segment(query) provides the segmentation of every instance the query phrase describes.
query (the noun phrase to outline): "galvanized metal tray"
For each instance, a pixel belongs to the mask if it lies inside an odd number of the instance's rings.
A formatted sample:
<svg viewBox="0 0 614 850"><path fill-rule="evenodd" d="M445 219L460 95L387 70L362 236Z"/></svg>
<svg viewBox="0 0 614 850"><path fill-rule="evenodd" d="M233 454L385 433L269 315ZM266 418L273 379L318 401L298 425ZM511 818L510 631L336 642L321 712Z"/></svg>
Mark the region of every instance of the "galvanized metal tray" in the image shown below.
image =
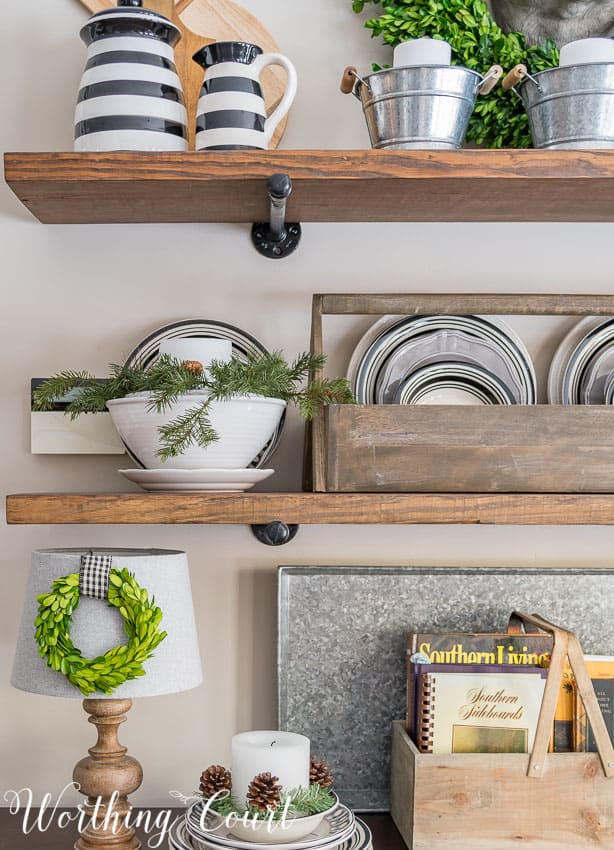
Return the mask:
<svg viewBox="0 0 614 850"><path fill-rule="evenodd" d="M359 811L388 811L391 722L405 716L406 631L504 631L512 609L538 613L576 632L586 653L614 655L614 569L354 567L279 567L279 601L278 679L280 728L304 733L312 740L312 752L328 760L336 776L336 790L343 803Z"/></svg>

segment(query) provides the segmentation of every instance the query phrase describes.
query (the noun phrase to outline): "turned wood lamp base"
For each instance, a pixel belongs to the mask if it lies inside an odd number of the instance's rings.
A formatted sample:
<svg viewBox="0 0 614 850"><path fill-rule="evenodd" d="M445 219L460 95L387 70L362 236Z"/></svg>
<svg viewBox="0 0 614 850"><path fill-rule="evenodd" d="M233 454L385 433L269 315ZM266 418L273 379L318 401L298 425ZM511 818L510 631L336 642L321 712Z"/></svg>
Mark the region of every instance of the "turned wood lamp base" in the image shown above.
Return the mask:
<svg viewBox="0 0 614 850"><path fill-rule="evenodd" d="M118 736L119 725L127 720L126 713L132 707L132 699L85 699L82 704L90 722L97 727L98 741L89 751L89 755L78 762L73 771L73 779L87 799L84 806L91 820L74 845L74 850L139 850L141 845L133 826L126 825L125 818L132 808L128 800L128 795L136 791L141 784L143 776L142 768L138 761L127 754L127 748L120 744Z"/></svg>

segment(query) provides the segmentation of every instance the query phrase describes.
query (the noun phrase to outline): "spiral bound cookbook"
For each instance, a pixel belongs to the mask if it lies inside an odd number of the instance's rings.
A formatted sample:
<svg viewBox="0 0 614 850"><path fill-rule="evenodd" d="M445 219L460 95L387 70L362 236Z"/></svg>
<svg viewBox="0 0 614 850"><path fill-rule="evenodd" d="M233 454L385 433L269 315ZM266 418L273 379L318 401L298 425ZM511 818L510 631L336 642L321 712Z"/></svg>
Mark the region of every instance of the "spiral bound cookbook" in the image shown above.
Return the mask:
<svg viewBox="0 0 614 850"><path fill-rule="evenodd" d="M489 667L425 664L418 665L416 687L416 744L422 753L492 753L499 752L528 753L532 748L548 670L541 668L514 667L502 665Z"/></svg>

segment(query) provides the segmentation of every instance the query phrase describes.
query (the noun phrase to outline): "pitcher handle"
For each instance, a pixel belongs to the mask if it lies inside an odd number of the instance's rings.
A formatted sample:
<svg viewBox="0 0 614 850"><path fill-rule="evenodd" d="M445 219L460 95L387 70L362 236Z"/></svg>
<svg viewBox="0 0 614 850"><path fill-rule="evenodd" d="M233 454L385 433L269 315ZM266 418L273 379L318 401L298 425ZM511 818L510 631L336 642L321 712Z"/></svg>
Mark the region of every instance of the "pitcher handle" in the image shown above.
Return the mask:
<svg viewBox="0 0 614 850"><path fill-rule="evenodd" d="M293 102L296 95L298 82L296 69L289 59L278 53L267 53L259 56L254 62L259 74L266 67L272 65L280 65L286 70L287 76L286 90L275 110L267 118L265 124L264 137L267 148L274 133L282 119L286 116Z"/></svg>

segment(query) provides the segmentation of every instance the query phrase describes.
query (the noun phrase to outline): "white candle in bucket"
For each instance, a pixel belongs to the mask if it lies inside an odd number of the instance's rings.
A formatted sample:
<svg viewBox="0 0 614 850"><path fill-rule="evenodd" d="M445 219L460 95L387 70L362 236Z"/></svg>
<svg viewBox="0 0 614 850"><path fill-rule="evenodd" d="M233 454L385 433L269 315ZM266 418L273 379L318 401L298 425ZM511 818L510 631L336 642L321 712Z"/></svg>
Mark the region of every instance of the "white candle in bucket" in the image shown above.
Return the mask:
<svg viewBox="0 0 614 850"><path fill-rule="evenodd" d="M405 41L395 47L393 63L395 68L404 67L438 65L446 66L451 64L451 47L449 43L440 39L420 38Z"/></svg>
<svg viewBox="0 0 614 850"><path fill-rule="evenodd" d="M232 740L232 795L241 806L245 803L249 785L255 776L264 772L268 772L277 777L282 788L287 791L300 787L309 788L310 752L310 740L303 735L281 731L254 731L235 735Z"/></svg>

